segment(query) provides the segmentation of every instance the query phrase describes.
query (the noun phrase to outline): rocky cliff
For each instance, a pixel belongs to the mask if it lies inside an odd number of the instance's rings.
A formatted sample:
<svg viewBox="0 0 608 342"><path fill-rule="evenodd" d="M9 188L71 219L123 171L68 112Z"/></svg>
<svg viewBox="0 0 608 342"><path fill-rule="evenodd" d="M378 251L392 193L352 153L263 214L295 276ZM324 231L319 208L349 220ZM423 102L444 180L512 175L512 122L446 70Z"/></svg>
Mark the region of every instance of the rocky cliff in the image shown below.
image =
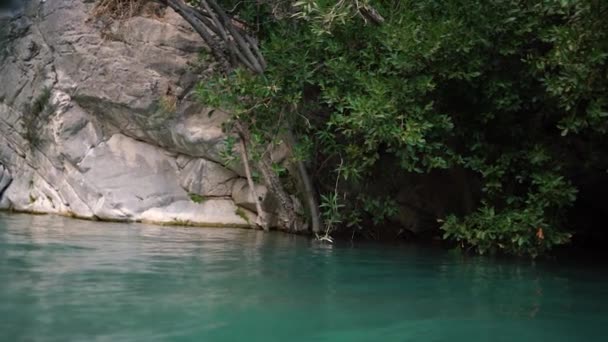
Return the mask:
<svg viewBox="0 0 608 342"><path fill-rule="evenodd" d="M195 100L192 90L208 66L198 57L205 47L201 40L180 17L169 9L155 10L121 21L107 22L91 17L93 0L61 0L45 1L31 0L23 2L21 7L0 13L0 208L41 213L54 213L94 219L250 227L255 216L249 190L238 165L224 166L220 156L225 144L221 126L228 116L220 111L210 111Z"/></svg>

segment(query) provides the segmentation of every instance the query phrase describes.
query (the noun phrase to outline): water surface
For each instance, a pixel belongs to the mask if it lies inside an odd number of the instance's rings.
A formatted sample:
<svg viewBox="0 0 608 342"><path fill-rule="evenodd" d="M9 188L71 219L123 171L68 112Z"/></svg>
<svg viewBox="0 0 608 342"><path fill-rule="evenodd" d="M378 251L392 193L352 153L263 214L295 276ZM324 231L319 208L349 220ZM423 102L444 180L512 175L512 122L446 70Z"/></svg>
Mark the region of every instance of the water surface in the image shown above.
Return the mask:
<svg viewBox="0 0 608 342"><path fill-rule="evenodd" d="M608 321L608 275L606 267L576 262L536 262L464 257L446 251L408 246L350 245L327 246L302 237L237 229L202 229L91 222L51 216L0 214L0 341L451 341L605 341Z"/></svg>

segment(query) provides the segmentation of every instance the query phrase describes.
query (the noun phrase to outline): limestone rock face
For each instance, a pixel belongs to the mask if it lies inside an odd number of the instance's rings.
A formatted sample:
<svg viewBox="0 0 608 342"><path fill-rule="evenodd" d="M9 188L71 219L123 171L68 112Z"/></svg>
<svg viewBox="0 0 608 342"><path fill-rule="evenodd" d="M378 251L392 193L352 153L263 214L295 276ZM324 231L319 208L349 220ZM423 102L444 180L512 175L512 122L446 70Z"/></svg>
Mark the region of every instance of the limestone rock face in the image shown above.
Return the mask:
<svg viewBox="0 0 608 342"><path fill-rule="evenodd" d="M223 166L221 156L225 136L221 128L228 115L220 111L211 111L196 101L192 92L199 75L209 68L198 61L198 53L206 47L198 36L181 17L169 9L153 16L137 16L123 21L110 23L91 17L94 1L70 0L23 0L14 8L0 12L0 208L43 213L53 213L99 219L250 227L255 219L243 188L234 193L235 184L244 182L240 165ZM198 195L204 200L193 202L191 194Z"/></svg>
<svg viewBox="0 0 608 342"><path fill-rule="evenodd" d="M255 199L251 190L245 179L240 179L234 182L232 192L232 197L235 203L240 206L248 209L252 211L256 211ZM274 197L269 194L267 188L263 185L256 185L255 193L258 196L263 210L267 212L276 212L278 208L278 203Z"/></svg>
<svg viewBox="0 0 608 342"><path fill-rule="evenodd" d="M230 197L232 193L232 186L238 177L236 173L225 168L219 164L205 159L200 158L189 160L180 172L180 185L190 193L200 195L206 198L211 197Z"/></svg>

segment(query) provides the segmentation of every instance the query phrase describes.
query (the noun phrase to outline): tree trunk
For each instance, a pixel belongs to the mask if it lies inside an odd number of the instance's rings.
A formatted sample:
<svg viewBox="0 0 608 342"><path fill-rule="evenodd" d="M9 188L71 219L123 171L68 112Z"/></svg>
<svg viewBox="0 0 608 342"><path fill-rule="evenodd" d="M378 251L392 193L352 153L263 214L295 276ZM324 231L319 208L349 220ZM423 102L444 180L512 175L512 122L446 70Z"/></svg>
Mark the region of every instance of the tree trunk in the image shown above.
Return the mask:
<svg viewBox="0 0 608 342"><path fill-rule="evenodd" d="M257 212L256 224L264 230L267 231L269 230L268 222L266 216L266 214L261 205L252 177L245 139L241 136L240 142L241 144L241 152L242 160L244 165L247 182L254 200Z"/></svg>
<svg viewBox="0 0 608 342"><path fill-rule="evenodd" d="M274 195L279 202L279 215L281 222L281 228L288 231L297 231L297 217L293 203L291 198L284 189L282 184L276 173L273 170L267 157L263 157L257 164L259 172L261 172L269 191Z"/></svg>
<svg viewBox="0 0 608 342"><path fill-rule="evenodd" d="M269 192L275 196L279 203L279 208L280 228L290 231L295 229L296 219L296 215L294 206L290 196L285 191L279 179L270 164L267 158L263 156L261 160L257 162L257 168L261 173ZM251 141L249 129L241 122L237 122L236 127L241 135L243 141Z"/></svg>
<svg viewBox="0 0 608 342"><path fill-rule="evenodd" d="M296 164L299 176L303 189L311 219L311 228L314 233L318 233L321 229L319 207L316 198L311 178L303 161L297 159ZM296 143L295 137L291 129L288 129L286 134L288 142L292 151L294 150Z"/></svg>
<svg viewBox="0 0 608 342"><path fill-rule="evenodd" d="M184 18L203 39L210 49L217 62L220 63L221 68L224 73L228 73L232 69L231 65L226 57L223 53L223 49L213 37L208 28L194 13L193 9L181 0L165 0L161 1L170 7L177 13Z"/></svg>

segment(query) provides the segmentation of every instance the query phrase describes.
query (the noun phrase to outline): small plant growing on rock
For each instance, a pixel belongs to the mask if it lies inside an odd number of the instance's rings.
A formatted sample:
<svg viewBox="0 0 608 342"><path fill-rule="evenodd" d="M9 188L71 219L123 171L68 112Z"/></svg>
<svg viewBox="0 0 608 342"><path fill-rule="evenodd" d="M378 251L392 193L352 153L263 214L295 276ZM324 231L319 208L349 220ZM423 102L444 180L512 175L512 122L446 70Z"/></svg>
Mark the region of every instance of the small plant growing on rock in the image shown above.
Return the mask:
<svg viewBox="0 0 608 342"><path fill-rule="evenodd" d="M235 214L240 217L244 220L249 224L251 224L249 217L248 217L243 209L239 207L235 210Z"/></svg>
<svg viewBox="0 0 608 342"><path fill-rule="evenodd" d="M205 200L206 202L206 197L198 194L192 193L190 193L189 196L192 202L199 204L204 202Z"/></svg>
<svg viewBox="0 0 608 342"><path fill-rule="evenodd" d="M47 87L43 89L41 93L34 101L31 108L31 114L35 116L38 116L46 109L50 99L51 95L51 89Z"/></svg>
<svg viewBox="0 0 608 342"><path fill-rule="evenodd" d="M224 165L234 165L238 160L238 156L234 152L237 139L232 135L228 135L224 140L224 145L223 149L221 149L219 154L222 161Z"/></svg>
<svg viewBox="0 0 608 342"><path fill-rule="evenodd" d="M170 120L176 117L177 107L177 97L169 90L167 94L160 97L155 104L153 112L147 118L147 123L151 129L160 129L166 126L166 123Z"/></svg>
<svg viewBox="0 0 608 342"><path fill-rule="evenodd" d="M31 148L40 144L40 129L47 116L51 113L53 109L49 104L51 96L51 89L47 87L43 89L41 93L31 104L27 104L23 107L22 126L24 130L24 137L29 143Z"/></svg>

